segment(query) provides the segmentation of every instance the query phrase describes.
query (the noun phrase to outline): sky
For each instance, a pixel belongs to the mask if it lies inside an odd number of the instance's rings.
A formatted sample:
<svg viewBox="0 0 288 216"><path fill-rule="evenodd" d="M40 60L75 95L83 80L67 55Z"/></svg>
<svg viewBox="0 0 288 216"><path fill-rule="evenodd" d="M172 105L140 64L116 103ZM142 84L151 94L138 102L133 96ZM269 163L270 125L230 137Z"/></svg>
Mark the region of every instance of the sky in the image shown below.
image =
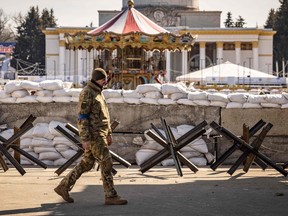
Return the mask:
<svg viewBox="0 0 288 216"><path fill-rule="evenodd" d="M58 26L75 27L83 27L88 25L92 22L94 27L98 27L98 10L121 10L122 6L122 0L87 0L86 2L77 0L0 0L0 8L2 8L7 15L13 15L20 12L25 16L31 6L38 6L40 11L41 11L45 8L54 10L54 14L57 21ZM227 13L231 11L233 20L235 20L240 16L245 19L246 25L243 27L262 27L265 23L271 8L278 9L280 6L279 0L199 0L199 6L201 11L222 11L221 18L221 27L224 27L223 23L227 17Z"/></svg>

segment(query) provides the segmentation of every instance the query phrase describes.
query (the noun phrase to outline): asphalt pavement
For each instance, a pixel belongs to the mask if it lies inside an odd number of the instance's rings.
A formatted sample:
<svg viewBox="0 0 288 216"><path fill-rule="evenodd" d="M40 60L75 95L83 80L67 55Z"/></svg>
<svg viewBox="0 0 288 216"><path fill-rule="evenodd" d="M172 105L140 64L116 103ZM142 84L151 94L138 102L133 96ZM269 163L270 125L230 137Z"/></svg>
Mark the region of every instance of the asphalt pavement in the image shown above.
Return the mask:
<svg viewBox="0 0 288 216"><path fill-rule="evenodd" d="M220 167L215 171L211 170L209 166L200 168L198 172L194 173L187 168L183 168L183 177L178 177L175 167L155 167L143 174L139 170L138 165L127 168L116 164L115 168L118 172L114 177L115 186L120 196L128 200L128 205L120 206L105 206L103 189L99 171L93 170L82 175L72 190L71 195L74 199L75 203L65 203L53 190L64 176L70 169L66 170L60 177L55 174L56 166L45 169L34 167L25 167L26 173L23 177L12 167L6 172L0 169L0 215L68 215L121 216L155 216L172 216L176 215L185 216L235 216L241 215L268 216L287 215L288 209L288 179L273 169L262 170L257 167L252 167L247 174L239 168L231 177L227 172L230 167Z"/></svg>

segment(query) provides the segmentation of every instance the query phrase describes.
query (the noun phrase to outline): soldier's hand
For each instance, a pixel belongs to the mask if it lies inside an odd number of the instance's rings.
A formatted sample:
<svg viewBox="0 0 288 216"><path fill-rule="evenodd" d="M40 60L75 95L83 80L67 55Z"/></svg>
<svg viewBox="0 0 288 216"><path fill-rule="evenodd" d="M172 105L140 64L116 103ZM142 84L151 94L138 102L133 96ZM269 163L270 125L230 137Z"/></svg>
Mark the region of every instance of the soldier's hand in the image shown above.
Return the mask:
<svg viewBox="0 0 288 216"><path fill-rule="evenodd" d="M112 141L112 136L110 135L107 136L107 142L109 147L111 145L113 140Z"/></svg>
<svg viewBox="0 0 288 216"><path fill-rule="evenodd" d="M82 146L85 150L89 150L90 148L90 143L91 142L87 141L82 143Z"/></svg>

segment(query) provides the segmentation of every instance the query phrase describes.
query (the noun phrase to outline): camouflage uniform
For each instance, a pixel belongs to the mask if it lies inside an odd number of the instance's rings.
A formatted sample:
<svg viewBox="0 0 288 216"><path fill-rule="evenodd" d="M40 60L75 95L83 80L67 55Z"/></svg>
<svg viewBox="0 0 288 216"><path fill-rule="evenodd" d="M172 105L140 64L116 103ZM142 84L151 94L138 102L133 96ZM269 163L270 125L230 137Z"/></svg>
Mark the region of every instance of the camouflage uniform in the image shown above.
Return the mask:
<svg viewBox="0 0 288 216"><path fill-rule="evenodd" d="M82 90L79 98L78 109L78 122L79 134L82 142L90 141L90 149L86 150L80 163L69 173L65 177L59 184L67 187L69 191L72 189L77 179L85 172L89 171L93 166L96 160L100 165L102 178L105 197L116 197L117 193L114 188L113 177L111 173L113 164L111 156L109 152L107 141L107 136L111 135L111 131L109 114L106 102L104 97L101 91L102 89L97 85L89 80L87 86Z"/></svg>

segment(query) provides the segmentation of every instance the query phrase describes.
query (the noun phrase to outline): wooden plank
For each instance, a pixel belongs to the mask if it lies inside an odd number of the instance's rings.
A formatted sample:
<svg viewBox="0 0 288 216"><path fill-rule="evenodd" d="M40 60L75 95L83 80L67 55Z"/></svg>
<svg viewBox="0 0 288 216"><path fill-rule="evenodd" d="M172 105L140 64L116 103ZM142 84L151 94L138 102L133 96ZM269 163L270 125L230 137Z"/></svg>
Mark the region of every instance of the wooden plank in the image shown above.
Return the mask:
<svg viewBox="0 0 288 216"><path fill-rule="evenodd" d="M16 161L20 164L21 164L20 154L19 152L14 150L14 157ZM13 146L14 145L20 148L20 138L19 138L13 142ZM18 132L19 130L19 128L18 127L14 127L14 134Z"/></svg>

